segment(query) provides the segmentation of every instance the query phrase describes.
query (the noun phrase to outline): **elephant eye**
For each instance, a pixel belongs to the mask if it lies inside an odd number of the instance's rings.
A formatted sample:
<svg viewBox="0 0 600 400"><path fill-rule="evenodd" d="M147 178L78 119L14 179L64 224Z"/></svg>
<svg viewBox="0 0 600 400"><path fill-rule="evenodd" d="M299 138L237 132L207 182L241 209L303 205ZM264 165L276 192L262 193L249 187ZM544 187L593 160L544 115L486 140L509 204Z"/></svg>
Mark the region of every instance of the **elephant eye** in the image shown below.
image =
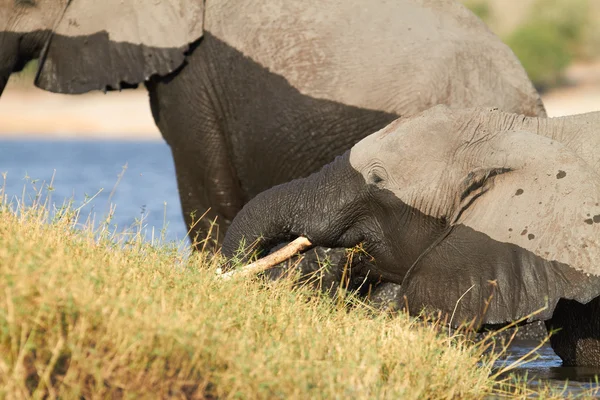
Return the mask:
<svg viewBox="0 0 600 400"><path fill-rule="evenodd" d="M378 165L371 168L368 174L368 183L374 185L381 187L381 186L385 185L386 182L388 177L385 169Z"/></svg>
<svg viewBox="0 0 600 400"><path fill-rule="evenodd" d="M377 184L383 181L384 179L376 173L372 173L371 176L371 181L373 184Z"/></svg>
<svg viewBox="0 0 600 400"><path fill-rule="evenodd" d="M381 188L387 185L388 180L388 172L385 167L383 161L376 159L374 159L367 165L363 171L363 175L367 184L375 186Z"/></svg>

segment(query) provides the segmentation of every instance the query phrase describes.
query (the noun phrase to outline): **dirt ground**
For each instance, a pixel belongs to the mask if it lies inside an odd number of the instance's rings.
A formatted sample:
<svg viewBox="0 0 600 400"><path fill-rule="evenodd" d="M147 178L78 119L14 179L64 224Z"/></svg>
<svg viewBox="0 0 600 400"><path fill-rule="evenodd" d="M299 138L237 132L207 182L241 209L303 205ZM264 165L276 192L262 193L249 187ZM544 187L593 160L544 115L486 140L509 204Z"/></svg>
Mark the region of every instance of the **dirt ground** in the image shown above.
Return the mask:
<svg viewBox="0 0 600 400"><path fill-rule="evenodd" d="M600 60L593 63L583 63L575 64L568 69L566 75L567 85L550 91L542 95L543 101L550 116L560 116L577 114L594 111L600 111Z"/></svg>
<svg viewBox="0 0 600 400"><path fill-rule="evenodd" d="M147 91L142 90L102 93L98 92L82 95L61 95L47 92L10 81L0 100L0 136L40 136L49 137L135 139L159 140L161 137L153 121L149 107ZM547 92L542 95L549 116L562 116L600 110L600 62L595 63L573 65L566 73L568 85Z"/></svg>

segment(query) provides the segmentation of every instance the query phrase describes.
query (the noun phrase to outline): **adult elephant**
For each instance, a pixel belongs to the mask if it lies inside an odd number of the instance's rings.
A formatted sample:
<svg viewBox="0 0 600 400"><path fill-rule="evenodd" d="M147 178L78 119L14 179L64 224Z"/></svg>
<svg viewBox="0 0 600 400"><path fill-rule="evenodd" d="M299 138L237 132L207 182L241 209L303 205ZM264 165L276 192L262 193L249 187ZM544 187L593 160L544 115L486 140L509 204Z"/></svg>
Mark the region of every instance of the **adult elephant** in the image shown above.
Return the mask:
<svg viewBox="0 0 600 400"><path fill-rule="evenodd" d="M231 257L243 238L265 250L297 236L306 236L315 245L331 247L351 247L361 243L374 260L363 273L373 280L401 284L396 297L414 313L426 307L454 316L453 325L473 319L482 324L501 324L525 317L547 305L546 309L532 318L546 321L550 327L564 329L551 339L553 347L566 364L600 365L600 300L596 299L600 294L600 213L600 113L549 119L532 118L491 110L474 109L454 111L445 106L437 106L419 115L398 120L359 142L349 151L313 175L277 186L260 194L247 204L234 220L223 243L224 254Z"/></svg>
<svg viewBox="0 0 600 400"><path fill-rule="evenodd" d="M127 88L144 81L149 91L152 114L163 136L172 149L183 212L193 235L207 232L216 217L221 230L213 236L221 239L229 223L245 203L260 192L279 183L310 174L351 147L354 143L400 116L407 116L441 103L456 107L491 106L532 116L544 116L543 104L516 57L477 17L455 1L405 0L321 0L310 3L291 0L262 1L254 0L218 1L186 0L160 1L149 4L131 0L0 0L0 92L11 73L22 68L28 60L41 56L35 84L49 91L70 93ZM197 224L193 217L207 216Z"/></svg>

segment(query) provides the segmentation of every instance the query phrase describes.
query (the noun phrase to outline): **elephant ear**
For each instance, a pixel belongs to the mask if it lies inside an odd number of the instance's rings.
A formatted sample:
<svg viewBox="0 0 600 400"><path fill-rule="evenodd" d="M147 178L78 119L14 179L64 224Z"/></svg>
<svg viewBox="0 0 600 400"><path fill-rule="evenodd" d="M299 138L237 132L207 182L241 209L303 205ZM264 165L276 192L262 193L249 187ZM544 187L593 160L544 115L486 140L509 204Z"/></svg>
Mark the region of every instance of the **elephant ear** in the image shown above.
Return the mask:
<svg viewBox="0 0 600 400"><path fill-rule="evenodd" d="M201 38L203 31L204 0L180 0L160 1L132 0L71 0L55 27L42 55L36 80L36 86L53 92L68 93L82 93L92 90L108 90L134 86L154 75L165 75L179 68L183 63L190 44Z"/></svg>
<svg viewBox="0 0 600 400"><path fill-rule="evenodd" d="M600 294L600 180L595 170L558 142L527 132L505 132L495 136L480 153L485 159L464 178L457 195L458 208L451 217L450 229L419 258L404 277L402 292L410 312L419 312L424 308L451 316L453 326L475 321L475 325L504 323L529 316L529 320L550 318L559 298L574 299L584 304Z"/></svg>

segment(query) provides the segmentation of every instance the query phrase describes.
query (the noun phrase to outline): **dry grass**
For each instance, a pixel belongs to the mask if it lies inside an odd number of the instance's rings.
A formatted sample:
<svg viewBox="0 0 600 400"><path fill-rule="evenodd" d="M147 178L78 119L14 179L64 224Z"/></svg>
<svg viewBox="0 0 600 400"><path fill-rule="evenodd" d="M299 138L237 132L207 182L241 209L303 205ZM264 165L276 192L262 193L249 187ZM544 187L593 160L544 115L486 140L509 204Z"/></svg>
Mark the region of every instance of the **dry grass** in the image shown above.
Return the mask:
<svg viewBox="0 0 600 400"><path fill-rule="evenodd" d="M51 213L39 195L32 206L2 201L0 215L0 398L105 398L313 398L390 399L481 398L488 394L525 396L532 393L523 385L497 385L492 366L495 357L485 352L491 343L474 345L459 335L449 337L406 316L373 315L364 304L348 307L348 302L358 303L348 296L343 303L313 294L304 288L292 288L289 280L270 285L258 280L219 280L214 276L220 258L203 253L185 257L176 245L150 246L138 231L128 235L110 233L105 224L96 229L75 227L76 211L67 206ZM563 397L544 388L540 398Z"/></svg>

